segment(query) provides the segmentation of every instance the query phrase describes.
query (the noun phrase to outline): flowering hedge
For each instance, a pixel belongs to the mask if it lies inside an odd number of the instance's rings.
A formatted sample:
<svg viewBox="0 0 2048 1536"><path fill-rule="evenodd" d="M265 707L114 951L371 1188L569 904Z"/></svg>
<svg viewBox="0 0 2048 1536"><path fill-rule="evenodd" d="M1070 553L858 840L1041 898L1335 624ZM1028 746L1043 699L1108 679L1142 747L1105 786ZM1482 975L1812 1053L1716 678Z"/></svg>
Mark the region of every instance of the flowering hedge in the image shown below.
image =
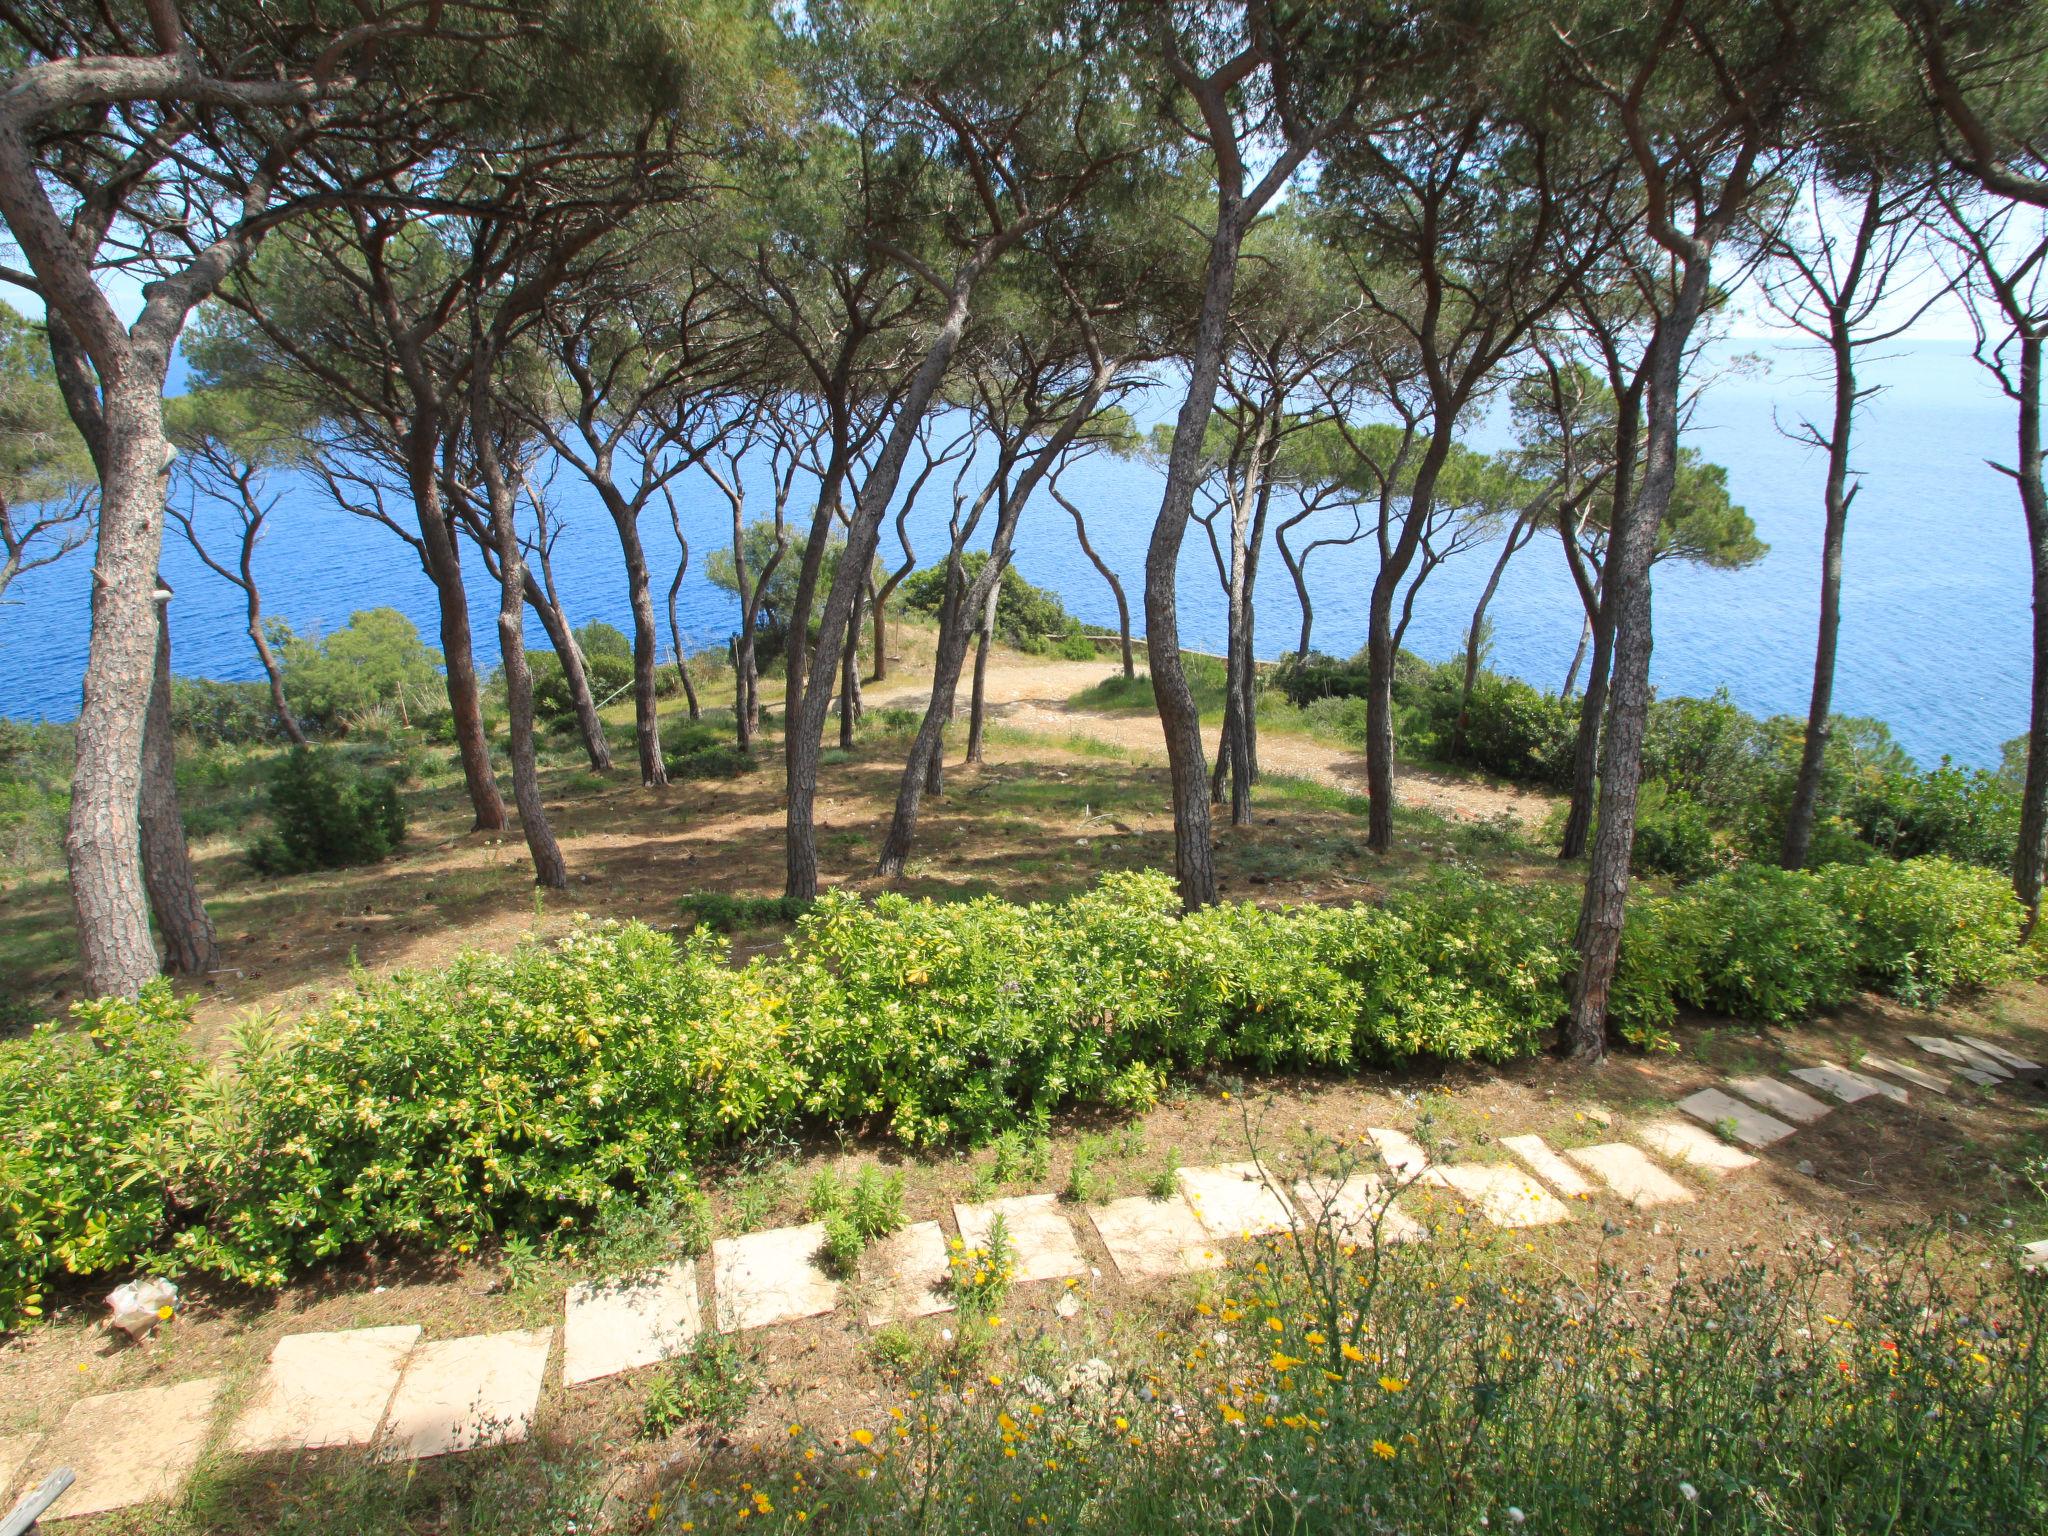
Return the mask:
<svg viewBox="0 0 2048 1536"><path fill-rule="evenodd" d="M226 1065L202 1074L178 1043L186 1015L168 988L75 1011L85 1028L0 1046L0 1325L21 1321L47 1273L117 1268L145 1254L256 1285L277 1285L305 1266L378 1238L460 1248L489 1232L573 1226L608 1201L691 1179L691 1165L721 1145L774 1126L833 1124L874 1128L914 1146L974 1137L1075 1104L1147 1107L1175 1074L1217 1067L1339 1069L1418 1058L1507 1060L1535 1052L1564 1013L1576 893L1447 873L1374 906L1271 910L1236 904L1183 915L1164 875L1117 874L1072 901L1023 906L988 897L955 904L828 894L801 920L784 956L732 968L724 940L703 932L675 940L639 924L584 924L556 944L466 954L441 972L368 981L297 1022L257 1021ZM1995 874L1938 859L1805 875L1751 868L1631 904L1612 1007L1618 1027L1654 1040L1683 1004L1771 1020L1835 1002L1859 981L1924 1001L1946 989L2001 981L2017 964L2018 907Z"/></svg>

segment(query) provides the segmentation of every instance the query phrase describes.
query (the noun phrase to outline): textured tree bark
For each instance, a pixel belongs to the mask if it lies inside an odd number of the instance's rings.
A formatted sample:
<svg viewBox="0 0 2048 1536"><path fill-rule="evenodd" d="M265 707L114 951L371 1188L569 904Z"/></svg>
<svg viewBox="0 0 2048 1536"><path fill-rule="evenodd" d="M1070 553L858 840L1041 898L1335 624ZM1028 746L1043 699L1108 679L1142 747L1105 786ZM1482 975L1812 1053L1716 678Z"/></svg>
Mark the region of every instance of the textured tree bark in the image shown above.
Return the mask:
<svg viewBox="0 0 2048 1536"><path fill-rule="evenodd" d="M1838 309L1832 316L1830 344L1836 376L1825 488L1821 594L1814 673L1802 753L1781 847L1781 865L1788 869L1802 869L1810 852L1831 729L1831 707L1840 619L1842 570L1847 516L1856 491L1848 483L1850 445L1856 396L1854 353L1846 319Z"/></svg>
<svg viewBox="0 0 2048 1536"><path fill-rule="evenodd" d="M1604 571L1592 572L1578 546L1576 524L1561 512L1559 531L1592 638L1592 651L1574 745L1572 793L1559 849L1560 862L1574 861L1583 856L1593 823L1615 633L1615 619ZM1637 494L1637 459L1641 438L1638 412L1645 376L1625 381L1609 372L1618 405L1616 447L1610 490L1609 529L1625 525Z"/></svg>
<svg viewBox="0 0 2048 1536"><path fill-rule="evenodd" d="M459 549L442 500L436 462L439 433L438 420L422 415L408 430L406 441L409 480L421 533L424 564L436 590L439 619L438 631L452 722L477 832L501 830L507 825L505 807L490 762L466 596L462 580Z"/></svg>
<svg viewBox="0 0 2048 1536"><path fill-rule="evenodd" d="M1613 653L1599 783L1598 814L1578 928L1579 965L1573 983L1566 1044L1574 1059L1598 1061L1604 1057L1607 1001L1620 946L1635 827L1643 741L1650 698L1649 670L1652 646L1651 572L1657 533L1669 505L1676 474L1684 351L1707 294L1708 262L1704 252L1685 266L1677 297L1653 334L1647 368L1645 449L1641 479L1624 522L1611 531L1604 571L1603 607L1613 614Z"/></svg>
<svg viewBox="0 0 2048 1536"><path fill-rule="evenodd" d="M1144 587L1148 664L1168 752L1175 835L1176 881L1183 907L1189 911L1216 901L1216 889L1207 778L1198 710L1180 658L1176 584L1179 556L1201 468L1200 456L1217 389L1243 232L1241 202L1226 189L1219 197L1218 224L1211 243L1190 365L1190 382L1175 423L1161 508L1148 544Z"/></svg>
<svg viewBox="0 0 2048 1536"><path fill-rule="evenodd" d="M268 680L274 711L287 738L295 746L307 746L307 739L286 698L281 667L264 631L260 600L250 567L249 549L245 545L243 569L246 582L248 631Z"/></svg>
<svg viewBox="0 0 2048 1536"><path fill-rule="evenodd" d="M220 956L215 930L196 886L176 792L174 740L170 709L171 666L167 594L157 605L157 647L146 721L139 809L141 858L150 907L164 945L164 968L185 975L203 975L218 968Z"/></svg>
<svg viewBox="0 0 2048 1536"><path fill-rule="evenodd" d="M497 626L506 679L509 738L515 798L538 885L559 890L568 884L565 862L546 816L537 767L531 675L526 658L523 634L527 573L518 535L511 486L499 463L485 380L489 358L477 360L478 382L471 395L473 435L489 503L490 527L499 565L500 597Z"/></svg>
<svg viewBox="0 0 2048 1536"><path fill-rule="evenodd" d="M869 682L885 682L887 674L886 636L886 607L889 589L878 592L870 581L867 585L867 602L871 617L873 656Z"/></svg>
<svg viewBox="0 0 2048 1536"><path fill-rule="evenodd" d="M2026 930L2030 936L2039 916L2044 870L2048 863L2048 489L2044 489L2041 422L2043 346L2041 334L2030 330L2022 336L2019 376L2019 425L2015 474L2026 524L2033 589L2033 646L2027 762L2022 794L2020 827L2014 874L2015 891L2026 911Z"/></svg>
<svg viewBox="0 0 2048 1536"><path fill-rule="evenodd" d="M969 726L965 757L965 762L979 764L984 760L983 749L986 691L986 674L1000 592L999 582L990 591L981 612L976 639L976 651L972 679Z"/></svg>
<svg viewBox="0 0 2048 1536"><path fill-rule="evenodd" d="M1601 746L1613 654L1614 627L1603 603L1602 614L1591 621L1593 643L1574 746L1573 788L1558 852L1561 863L1575 861L1584 855L1591 829L1597 793Z"/></svg>
<svg viewBox="0 0 2048 1536"><path fill-rule="evenodd" d="M1569 699L1576 689L1579 671L1585 660L1592 629L1592 620L1590 614L1582 619L1581 632L1559 694L1560 698Z"/></svg>
<svg viewBox="0 0 2048 1536"><path fill-rule="evenodd" d="M98 464L101 481L100 516L92 586L90 641L76 731L77 751L66 840L67 864L86 995L134 995L159 971L141 862L139 809L147 715L155 679L158 633L155 574L161 549L169 446L161 422L161 372L139 367L117 374L101 390Z"/></svg>
<svg viewBox="0 0 2048 1536"><path fill-rule="evenodd" d="M581 740L592 769L608 773L613 766L608 741L589 682L584 656L555 592L551 575L544 586L536 580L530 568L523 569L519 582L525 600L538 617L563 668ZM495 549L497 539L494 527L486 527Z"/></svg>
<svg viewBox="0 0 2048 1536"><path fill-rule="evenodd" d="M1381 853L1392 847L1395 749L1393 726L1392 689L1398 646L1392 615L1395 595L1413 559L1434 495L1434 487L1452 442L1447 423L1433 432L1418 467L1401 536L1375 576L1369 603L1367 721L1368 847Z"/></svg>
<svg viewBox="0 0 2048 1536"><path fill-rule="evenodd" d="M620 504L611 508L626 568L634 630L633 647L636 752L644 788L667 784L661 745L658 711L658 636L647 561L636 518ZM678 644L677 663L687 682L687 670ZM679 583L687 566L687 552L676 576Z"/></svg>
<svg viewBox="0 0 2048 1536"><path fill-rule="evenodd" d="M839 729L840 745L843 750L851 751L855 743L855 729L861 710L858 644L865 588L865 583L854 591L853 608L849 616L841 660L839 698Z"/></svg>

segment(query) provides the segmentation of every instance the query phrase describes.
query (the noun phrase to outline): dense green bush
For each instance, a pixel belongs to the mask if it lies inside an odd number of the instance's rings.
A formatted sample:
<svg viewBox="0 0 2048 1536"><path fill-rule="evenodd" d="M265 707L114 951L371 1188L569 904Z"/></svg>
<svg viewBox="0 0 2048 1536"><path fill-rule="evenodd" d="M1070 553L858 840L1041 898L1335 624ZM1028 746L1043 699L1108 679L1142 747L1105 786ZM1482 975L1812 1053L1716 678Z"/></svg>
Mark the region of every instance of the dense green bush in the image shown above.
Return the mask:
<svg viewBox="0 0 2048 1536"><path fill-rule="evenodd" d="M74 733L68 724L24 722L0 718L0 862L24 869L61 859L70 803L70 785L75 754Z"/></svg>
<svg viewBox="0 0 2048 1536"><path fill-rule="evenodd" d="M1914 1004L1931 1007L1959 988L1991 986L2017 973L2017 941L2024 913L2008 881L1996 873L1934 856L1896 864L1881 860L1858 866L1837 865L1820 872L1819 883L1828 903L1850 926L1860 979L1868 984Z"/></svg>
<svg viewBox="0 0 2048 1536"><path fill-rule="evenodd" d="M1644 783L1639 796L1635 835L1631 853L1631 865L1633 872L1667 875L1679 881L1697 880L1716 871L1724 863L1709 812L1686 791L1669 789L1661 780Z"/></svg>
<svg viewBox="0 0 2048 1536"><path fill-rule="evenodd" d="M999 585L995 625L997 637L1019 648L1037 654L1071 654L1070 659L1090 659L1095 651L1085 638L1079 620L1069 613L1056 593L1029 583L1012 564L1005 566ZM906 609L936 616L944 603L948 568L943 562L912 573L899 587L899 595ZM962 556L963 579L970 584L986 565L987 553L973 550Z"/></svg>
<svg viewBox="0 0 2048 1536"><path fill-rule="evenodd" d="M44 1285L57 1274L89 1275L126 1267L152 1250L164 1231L171 1125L195 1073L181 1040L190 1015L165 982L156 981L134 1002L112 999L75 1005L70 1028L41 1024L26 1037L0 1042L0 1332L17 1327L41 1315Z"/></svg>
<svg viewBox="0 0 2048 1536"><path fill-rule="evenodd" d="M274 827L251 843L247 858L260 874L281 874L375 862L401 845L406 831L406 815L391 776L365 769L331 747L297 748L279 758L270 772L266 794Z"/></svg>
<svg viewBox="0 0 2048 1536"><path fill-rule="evenodd" d="M1751 864L1688 889L1685 924L1690 930L1676 941L1697 945L1698 970L1687 1001L1716 1012L1774 1023L1788 1022L1844 1000L1853 990L1857 972L1854 939L1847 921L1823 899L1826 890L1813 875Z"/></svg>
<svg viewBox="0 0 2048 1536"><path fill-rule="evenodd" d="M597 620L573 632L583 659L587 685L599 706L631 687L633 676L631 642L615 627ZM553 649L528 653L536 717L556 729L575 726L575 705L559 655Z"/></svg>
<svg viewBox="0 0 2048 1536"><path fill-rule="evenodd" d="M688 893L677 900L678 912L695 918L698 927L721 933L782 922L793 922L809 910L811 903L806 899L789 896L750 896L711 891Z"/></svg>
<svg viewBox="0 0 2048 1536"><path fill-rule="evenodd" d="M232 682L174 676L171 683L170 704L173 732L208 745L247 744L281 739L282 731L275 712L268 683L259 681Z"/></svg>
<svg viewBox="0 0 2048 1536"><path fill-rule="evenodd" d="M2019 800L2015 787L2002 777L1985 771L1961 769L1944 760L1938 768L1922 773L1906 768L1865 776L1844 794L1842 815L1866 844L1896 859L1939 853L1964 862L2000 869L2011 867L2018 846Z"/></svg>
<svg viewBox="0 0 2048 1536"><path fill-rule="evenodd" d="M413 622L397 609L385 607L354 612L346 626L323 638L298 637L280 622L272 625L272 640L282 659L286 695L302 722L340 733L387 709L396 709L402 716L432 704L441 695L440 654L425 647Z"/></svg>

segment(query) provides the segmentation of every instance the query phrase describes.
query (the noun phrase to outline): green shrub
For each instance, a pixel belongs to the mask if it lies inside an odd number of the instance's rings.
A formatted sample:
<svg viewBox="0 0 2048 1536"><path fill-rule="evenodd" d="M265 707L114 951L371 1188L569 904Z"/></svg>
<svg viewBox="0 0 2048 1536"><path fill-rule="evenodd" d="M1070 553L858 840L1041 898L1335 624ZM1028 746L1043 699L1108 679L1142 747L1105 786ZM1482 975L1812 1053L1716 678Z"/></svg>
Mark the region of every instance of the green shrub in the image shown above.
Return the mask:
<svg viewBox="0 0 2048 1536"><path fill-rule="evenodd" d="M1789 1022L1845 1000L1852 992L1857 972L1854 937L1848 925L1826 900L1816 877L1753 864L1688 888L1685 901L1686 920L1693 925L1692 941L1698 945L1699 967L1688 1001L1720 1013L1772 1023Z"/></svg>
<svg viewBox="0 0 2048 1536"><path fill-rule="evenodd" d="M1865 843L1892 858L1907 859L1933 854L1993 869L2010 869L2017 849L2019 829L2018 796L2006 778L1985 771L1960 769L1945 760L1938 768L1924 773L1898 769L1861 778L1846 794L1842 814Z"/></svg>
<svg viewBox="0 0 2048 1536"><path fill-rule="evenodd" d="M41 1315L45 1284L59 1273L91 1275L126 1267L153 1251L166 1225L166 1192L178 1139L172 1129L196 1070L181 1041L190 1013L165 981L153 981L135 1001L112 999L74 1005L69 1029L42 1023L26 1037L0 1042L0 1332L21 1326Z"/></svg>
<svg viewBox="0 0 2048 1536"><path fill-rule="evenodd" d="M788 994L768 967L728 968L722 945L708 934L671 940L643 927L583 926L552 947L523 946L507 956L468 952L432 975L400 974L339 997L327 1009L244 1045L231 1086L234 1108L220 1116L224 1144L189 1192L210 1213L207 1225L179 1234L180 1251L195 1266L253 1284L278 1285L300 1267L380 1237L459 1247L498 1231L554 1232L602 1206L615 1190L691 1190L690 1160L711 1148L811 1108L832 1112L784 1045L792 1029Z"/></svg>
<svg viewBox="0 0 2048 1536"><path fill-rule="evenodd" d="M687 894L677 899L677 908L682 914L695 917L698 928L725 933L777 923L797 921L812 905L808 900L786 896L749 896L707 891Z"/></svg>
<svg viewBox="0 0 2048 1536"><path fill-rule="evenodd" d="M1630 866L1638 874L1664 874L1682 882L1701 879L1722 867L1723 858L1707 809L1687 791L1668 788L1661 780L1643 784L1638 802L1636 827Z"/></svg>
<svg viewBox="0 0 2048 1536"><path fill-rule="evenodd" d="M1571 786L1579 711L1577 702L1543 693L1518 680L1483 672L1476 681L1459 751L1456 725L1462 693L1462 669L1448 664L1436 670L1436 681L1429 690L1434 754L1466 762L1511 781L1565 789Z"/></svg>
<svg viewBox="0 0 2048 1536"><path fill-rule="evenodd" d="M345 731L383 709L395 707L402 713L431 704L441 694L440 655L423 645L416 626L400 611L386 607L354 612L345 627L320 639L296 637L283 623L273 623L271 638L282 660L286 694L302 721L325 728Z"/></svg>
<svg viewBox="0 0 2048 1536"><path fill-rule="evenodd" d="M282 874L376 862L403 843L407 818L390 776L363 769L332 748L296 748L279 759L270 772L266 795L275 830L256 839L248 850L249 863L261 874Z"/></svg>
<svg viewBox="0 0 2048 1536"><path fill-rule="evenodd" d="M1852 930L1858 974L1866 983L1912 1003L1931 1007L1959 988L1992 986L2016 974L2018 935L2024 913L2005 876L1936 856L1897 863L1882 859L1858 866L1832 866L1819 874L1819 888Z"/></svg>
<svg viewBox="0 0 2048 1536"><path fill-rule="evenodd" d="M599 620L573 631L582 655L587 684L598 706L631 687L634 675L631 642L616 628ZM544 652L529 652L528 660L533 682L533 700L536 717L553 727L566 729L575 726L575 705L559 655L551 649Z"/></svg>
<svg viewBox="0 0 2048 1536"><path fill-rule="evenodd" d="M742 776L759 766L751 753L742 751L732 744L721 744L682 751L664 750L664 766L670 780L730 779Z"/></svg>
<svg viewBox="0 0 2048 1536"><path fill-rule="evenodd" d="M1083 635L1080 622L1067 611L1057 593L1029 584L1013 565L1006 565L1000 581L995 620L996 633L1001 639L1028 652L1069 655L1062 647L1077 639L1082 649L1069 659L1090 659L1095 653ZM943 605L947 581L947 565L943 562L914 572L899 586L899 597L906 609L936 617ZM961 558L963 581L971 585L985 566L988 556L984 551L969 551Z"/></svg>
<svg viewBox="0 0 2048 1536"><path fill-rule="evenodd" d="M267 682L225 682L209 679L174 676L171 683L170 706L173 732L208 745L249 744L280 739L282 735Z"/></svg>

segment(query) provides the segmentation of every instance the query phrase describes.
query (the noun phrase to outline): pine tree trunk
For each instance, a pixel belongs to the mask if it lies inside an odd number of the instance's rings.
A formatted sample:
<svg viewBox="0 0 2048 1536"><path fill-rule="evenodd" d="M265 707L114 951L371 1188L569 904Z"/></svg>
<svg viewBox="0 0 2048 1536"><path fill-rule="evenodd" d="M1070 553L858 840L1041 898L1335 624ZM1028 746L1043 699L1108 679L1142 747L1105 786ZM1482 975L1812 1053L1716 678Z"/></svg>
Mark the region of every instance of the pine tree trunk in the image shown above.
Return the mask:
<svg viewBox="0 0 2048 1536"><path fill-rule="evenodd" d="M1069 500L1054 486L1048 488L1054 499L1069 512L1074 522L1079 546L1112 591L1118 614L1118 626L1123 674L1127 681L1135 678L1134 649L1129 604L1122 584L1112 568L1101 557L1088 539L1084 518L1078 506Z"/></svg>
<svg viewBox="0 0 2048 1536"><path fill-rule="evenodd" d="M474 816L473 831L496 831L505 828L507 814L491 765L473 649L466 591L463 586L459 550L443 505L435 463L435 432L430 424L416 423L407 438L408 468L422 539L423 561L437 593L440 643L452 723Z"/></svg>
<svg viewBox="0 0 2048 1536"><path fill-rule="evenodd" d="M1506 566L1520 546L1517 539L1525 524L1519 520L1509 531L1502 549L1476 602L1468 631L1464 662L1460 709L1455 723L1452 750L1453 760L1465 757L1471 705L1480 665L1480 652L1486 611L1497 590ZM1533 530L1533 522L1525 525Z"/></svg>
<svg viewBox="0 0 2048 1536"><path fill-rule="evenodd" d="M613 768L608 741L589 682L584 656L557 598L550 578L545 588L524 565L522 553L521 587L525 600L539 618L562 667L581 740L593 771L608 772ZM490 536L498 543L494 530Z"/></svg>
<svg viewBox="0 0 2048 1536"><path fill-rule="evenodd" d="M164 968L184 975L201 976L218 968L220 956L214 927L197 889L176 793L174 740L170 708L171 668L167 600L157 605L157 648L147 713L139 804L140 844L145 885L164 949Z"/></svg>
<svg viewBox="0 0 2048 1536"><path fill-rule="evenodd" d="M1574 861L1583 856L1592 825L1599 775L1601 746L1613 652L1613 626L1604 615L1591 621L1593 644L1574 745L1572 791L1559 851L1560 862Z"/></svg>
<svg viewBox="0 0 2048 1536"><path fill-rule="evenodd" d="M2048 865L2048 490L2044 490L2041 422L2043 343L2039 333L2024 333L2021 344L2017 479L2027 531L2033 592L2033 649L2027 757L2015 867L2015 891L2026 911L2026 931L2031 934L2039 915L2045 865Z"/></svg>
<svg viewBox="0 0 2048 1536"><path fill-rule="evenodd" d="M1649 675L1652 646L1651 572L1657 534L1669 505L1676 476L1683 359L1688 339L1707 294L1708 265L1704 255L1687 264L1672 311L1660 320L1652 339L1648 371L1645 450L1642 478L1625 524L1611 531L1605 565L1603 603L1613 615L1614 634L1595 829L1577 935L1579 962L1572 989L1566 1044L1575 1060L1596 1061L1605 1057L1608 995L1618 957L1629 881L1644 737L1651 694Z"/></svg>
<svg viewBox="0 0 2048 1536"><path fill-rule="evenodd" d="M76 732L76 760L66 841L67 864L86 996L134 996L159 971L142 868L139 811L146 726L157 660L156 570L161 551L169 446L163 434L159 384L140 369L118 378L103 391L99 463L101 482L99 526L93 571L90 640Z"/></svg>
<svg viewBox="0 0 2048 1536"><path fill-rule="evenodd" d="M241 584L246 596L247 631L267 677L274 712L287 738L293 746L304 747L307 740L286 699L281 668L264 632L260 595L253 571L254 533L258 524L251 524L242 542L240 562Z"/></svg>
<svg viewBox="0 0 2048 1536"><path fill-rule="evenodd" d="M1378 853L1392 847L1395 749L1392 690L1400 639L1393 623L1393 601L1414 558L1434 497L1434 487L1452 445L1447 423L1439 423L1417 468L1401 537L1381 565L1373 584L1369 603L1366 755L1369 802L1367 845ZM1406 612L1412 612L1412 592Z"/></svg>
<svg viewBox="0 0 2048 1536"><path fill-rule="evenodd" d="M1563 699L1569 699L1574 693L1580 668L1584 662L1592 630L1592 620L1590 615L1583 617L1580 636L1559 695Z"/></svg>
<svg viewBox="0 0 2048 1536"><path fill-rule="evenodd" d="M863 588L856 588L853 599L853 609L849 615L840 667L839 733L841 750L851 751L855 744L855 729L861 708L858 648L864 593Z"/></svg>
<svg viewBox="0 0 2048 1536"><path fill-rule="evenodd" d="M981 614L977 632L975 661L973 668L969 723L965 759L969 763L978 764L984 761L983 745L986 697L986 675L1001 588L1000 580L991 589Z"/></svg>
<svg viewBox="0 0 2048 1536"><path fill-rule="evenodd" d="M1853 350L1845 319L1837 314L1831 339L1835 371L1835 394L1824 501L1825 511L1819 622L1813 680L1801 758L1781 848L1781 865L1788 869L1801 869L1806 863L1817 818L1830 726L1840 617L1841 585L1847 514L1855 493L1847 482L1856 393Z"/></svg>
<svg viewBox="0 0 2048 1536"><path fill-rule="evenodd" d="M647 561L636 518L625 506L611 508L625 563L633 622L633 650L636 753L644 787L659 787L667 783L661 743L658 710L658 632ZM677 580L681 580L684 567L678 567Z"/></svg>
<svg viewBox="0 0 2048 1536"><path fill-rule="evenodd" d="M878 593L871 582L868 587L868 604L871 614L873 658L869 680L878 683L885 681L887 676L886 593Z"/></svg>

